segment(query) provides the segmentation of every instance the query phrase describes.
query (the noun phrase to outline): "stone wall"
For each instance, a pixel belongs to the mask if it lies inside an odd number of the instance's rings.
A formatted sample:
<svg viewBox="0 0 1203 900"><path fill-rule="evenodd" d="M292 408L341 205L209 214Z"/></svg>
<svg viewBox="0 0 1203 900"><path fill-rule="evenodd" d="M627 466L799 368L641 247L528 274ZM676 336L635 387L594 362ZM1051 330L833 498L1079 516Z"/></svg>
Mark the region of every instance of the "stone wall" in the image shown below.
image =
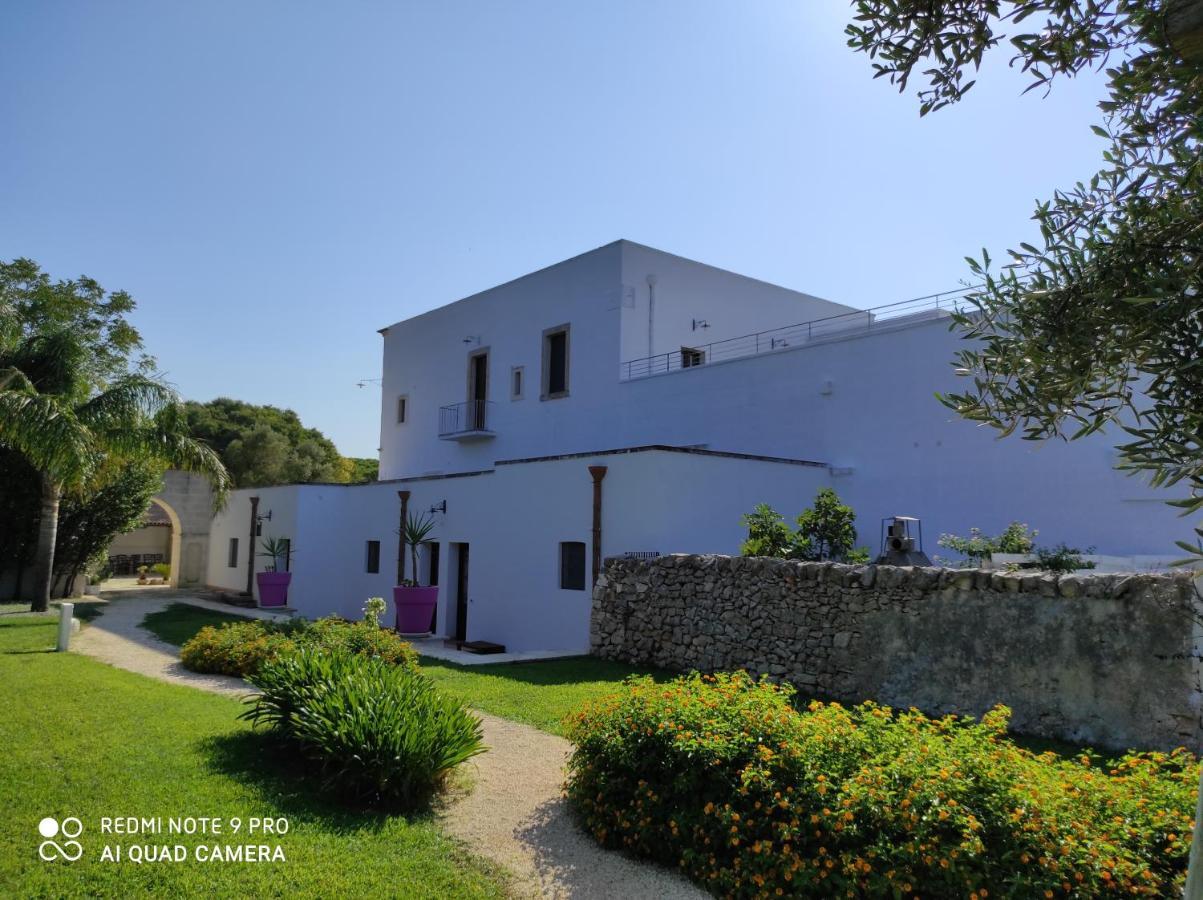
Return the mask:
<svg viewBox="0 0 1203 900"><path fill-rule="evenodd" d="M672 669L712 671L740 668L794 683L804 695L849 702L869 699L895 707L978 716L1000 702L1012 708L1015 731L1108 747L1203 748L1199 648L1203 642L1203 606L1188 576L1008 574L981 570L844 565L726 557L676 555L649 561L610 559L594 590L591 630L592 653L601 657Z"/></svg>

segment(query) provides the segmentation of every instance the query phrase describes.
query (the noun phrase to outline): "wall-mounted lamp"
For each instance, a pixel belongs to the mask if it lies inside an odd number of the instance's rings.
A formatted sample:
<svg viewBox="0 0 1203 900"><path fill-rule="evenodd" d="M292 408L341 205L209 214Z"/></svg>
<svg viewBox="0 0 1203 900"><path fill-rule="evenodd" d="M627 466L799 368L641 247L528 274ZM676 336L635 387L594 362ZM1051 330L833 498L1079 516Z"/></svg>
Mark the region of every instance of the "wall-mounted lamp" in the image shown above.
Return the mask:
<svg viewBox="0 0 1203 900"><path fill-rule="evenodd" d="M429 511L431 514L439 512L446 514L447 510L447 501L443 500L441 503L432 505Z"/></svg>
<svg viewBox="0 0 1203 900"><path fill-rule="evenodd" d="M481 336L477 335L475 336L469 335L462 339L462 342L466 344L476 344L478 347L481 343Z"/></svg>
<svg viewBox="0 0 1203 900"><path fill-rule="evenodd" d="M692 319L692 330L708 329L710 326L707 320L699 319Z"/></svg>
<svg viewBox="0 0 1203 900"><path fill-rule="evenodd" d="M256 536L262 536L262 525L263 521L271 521L272 517L272 510L269 509L266 514L256 514L255 519L255 530Z"/></svg>

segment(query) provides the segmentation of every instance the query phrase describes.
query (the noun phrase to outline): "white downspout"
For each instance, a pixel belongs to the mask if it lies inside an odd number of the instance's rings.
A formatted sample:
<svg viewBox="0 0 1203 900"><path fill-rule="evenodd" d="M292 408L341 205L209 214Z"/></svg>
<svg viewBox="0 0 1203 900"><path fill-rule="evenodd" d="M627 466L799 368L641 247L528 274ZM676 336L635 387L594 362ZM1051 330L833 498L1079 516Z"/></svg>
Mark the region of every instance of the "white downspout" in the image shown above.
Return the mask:
<svg viewBox="0 0 1203 900"><path fill-rule="evenodd" d="M647 354L650 359L654 354L654 321L655 299L655 286L657 282L656 275L650 274L645 277L649 290L648 333L648 349Z"/></svg>

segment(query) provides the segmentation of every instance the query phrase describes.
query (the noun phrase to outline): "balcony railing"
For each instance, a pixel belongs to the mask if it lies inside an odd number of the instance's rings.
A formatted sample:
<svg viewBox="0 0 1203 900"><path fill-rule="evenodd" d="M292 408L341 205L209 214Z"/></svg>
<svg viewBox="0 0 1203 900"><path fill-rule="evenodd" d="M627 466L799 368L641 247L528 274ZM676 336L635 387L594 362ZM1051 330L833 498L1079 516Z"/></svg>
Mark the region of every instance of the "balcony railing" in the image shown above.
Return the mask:
<svg viewBox="0 0 1203 900"><path fill-rule="evenodd" d="M774 329L620 363L620 380L631 380L678 370L700 367L716 362L768 353L834 338L881 330L921 318L943 316L965 306L964 297L974 288L965 289L935 294L865 310L859 310Z"/></svg>
<svg viewBox="0 0 1203 900"><path fill-rule="evenodd" d="M492 437L492 402L483 400L471 400L440 407L439 438L451 440L462 440Z"/></svg>

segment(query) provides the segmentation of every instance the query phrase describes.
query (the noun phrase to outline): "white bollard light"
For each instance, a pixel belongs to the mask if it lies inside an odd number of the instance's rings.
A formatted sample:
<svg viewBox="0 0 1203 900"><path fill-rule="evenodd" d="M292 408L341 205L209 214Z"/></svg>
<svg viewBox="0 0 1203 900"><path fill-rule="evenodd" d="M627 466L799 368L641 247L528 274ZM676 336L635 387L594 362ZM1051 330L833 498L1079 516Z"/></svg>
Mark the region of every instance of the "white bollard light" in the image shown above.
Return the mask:
<svg viewBox="0 0 1203 900"><path fill-rule="evenodd" d="M57 646L56 648L57 652L64 652L68 650L72 628L72 624L74 604L69 602L63 602L60 607L60 619L58 631Z"/></svg>

